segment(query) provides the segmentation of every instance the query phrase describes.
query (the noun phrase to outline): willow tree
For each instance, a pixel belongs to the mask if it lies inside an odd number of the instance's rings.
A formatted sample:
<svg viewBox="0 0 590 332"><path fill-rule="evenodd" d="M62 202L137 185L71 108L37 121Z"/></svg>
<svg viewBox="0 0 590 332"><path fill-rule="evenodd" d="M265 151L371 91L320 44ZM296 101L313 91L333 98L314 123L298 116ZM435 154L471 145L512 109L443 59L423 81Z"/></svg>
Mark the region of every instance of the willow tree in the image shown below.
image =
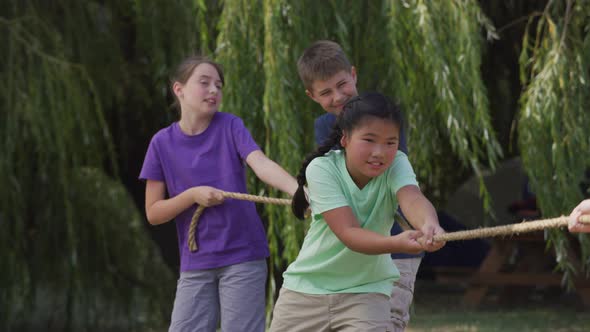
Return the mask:
<svg viewBox="0 0 590 332"><path fill-rule="evenodd" d="M144 84L146 77L160 83L170 63L179 61L180 54L187 54L203 40L190 42L192 15L186 8L192 8L197 14L203 11L191 1L161 4L139 1L47 1L8 1L1 4L0 29L1 53L0 131L1 139L0 180L0 267L3 271L0 281L4 286L0 296L0 329L43 328L75 330L112 327L133 330L161 324L168 318L175 280L143 227L145 223L134 200L122 183L120 176L134 171L128 168L134 137L151 135L151 129L165 122L167 99L166 84ZM155 33L154 24L174 29L174 22L187 22L177 27L181 35L176 39L165 33ZM130 113L132 102L141 111Z"/></svg>
<svg viewBox="0 0 590 332"><path fill-rule="evenodd" d="M486 90L480 72L483 42L482 29L490 38L494 37L494 28L481 12L476 1L455 1L435 2L413 1L390 1L390 20L389 29L392 41L391 56L393 65L391 70L398 95L406 108L410 131L409 145L412 149L410 154L420 179L426 182L437 200L443 199L466 173L465 168L475 173L479 178L485 206L489 206L489 199L483 182L482 171L484 167L494 168L502 153L491 124ZM454 163L464 166L463 172L450 172Z"/></svg>
<svg viewBox="0 0 590 332"><path fill-rule="evenodd" d="M590 172L590 136L588 132L590 121L588 114L590 107L590 1L550 1L539 16L534 16L530 19L529 30L524 39L521 57L521 78L526 87L521 97L521 107L518 121L519 143L524 166L529 176L532 189L536 194L542 213L547 216L558 216L568 212L585 196L589 196L588 188L581 188L580 184L584 178L584 172ZM555 246L558 266L568 274L574 271L567 254L568 242L565 232L557 230L548 232L548 243ZM582 262L588 273L590 264L590 242L587 235L578 235L581 244Z"/></svg>

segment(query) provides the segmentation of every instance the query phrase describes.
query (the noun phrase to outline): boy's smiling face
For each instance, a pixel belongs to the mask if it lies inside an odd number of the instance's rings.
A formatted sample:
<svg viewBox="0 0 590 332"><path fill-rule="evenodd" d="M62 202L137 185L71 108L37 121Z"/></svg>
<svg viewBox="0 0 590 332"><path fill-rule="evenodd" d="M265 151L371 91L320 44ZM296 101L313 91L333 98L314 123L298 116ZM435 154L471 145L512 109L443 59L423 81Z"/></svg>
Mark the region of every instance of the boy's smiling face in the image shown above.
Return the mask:
<svg viewBox="0 0 590 332"><path fill-rule="evenodd" d="M357 80L356 69L352 66L350 72L343 70L337 73L331 77L325 80L317 80L312 83L310 90L306 90L306 94L313 100L321 105L323 109L329 113L337 115L341 112L345 103L351 98L358 95L356 84Z"/></svg>

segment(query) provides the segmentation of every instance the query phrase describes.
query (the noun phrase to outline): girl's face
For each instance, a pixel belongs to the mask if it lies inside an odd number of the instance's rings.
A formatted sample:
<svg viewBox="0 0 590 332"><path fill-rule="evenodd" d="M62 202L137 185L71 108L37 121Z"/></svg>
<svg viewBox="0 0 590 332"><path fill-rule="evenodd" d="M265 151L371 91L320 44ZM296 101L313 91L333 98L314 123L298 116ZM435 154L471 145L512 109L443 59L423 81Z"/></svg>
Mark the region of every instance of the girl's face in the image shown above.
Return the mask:
<svg viewBox="0 0 590 332"><path fill-rule="evenodd" d="M350 132L344 133L341 139L341 144L344 148L346 152L346 163L347 169L353 180L361 190L371 179L384 173L392 163L398 150L399 138L399 125L392 122L370 116L365 119L354 129Z"/></svg>
<svg viewBox="0 0 590 332"><path fill-rule="evenodd" d="M218 72L215 67L207 63L201 63L194 69L192 74L184 85L178 81L174 85L174 91L180 103L182 111L196 112L204 115L213 113L217 111L220 105L222 97L222 89L223 85Z"/></svg>

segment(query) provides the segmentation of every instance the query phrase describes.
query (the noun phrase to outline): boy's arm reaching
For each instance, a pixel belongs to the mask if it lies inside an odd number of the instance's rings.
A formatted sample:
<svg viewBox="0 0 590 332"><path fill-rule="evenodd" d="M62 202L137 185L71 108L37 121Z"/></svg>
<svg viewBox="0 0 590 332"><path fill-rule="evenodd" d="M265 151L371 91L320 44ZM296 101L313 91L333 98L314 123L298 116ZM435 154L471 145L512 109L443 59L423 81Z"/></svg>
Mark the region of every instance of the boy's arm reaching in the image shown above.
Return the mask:
<svg viewBox="0 0 590 332"><path fill-rule="evenodd" d="M434 251L439 249L446 243L442 242L434 242L432 236L445 233L444 230L440 227L437 214L435 209L428 199L423 195L418 186L412 185L408 185L399 189L396 195L401 208L405 216L414 228L421 230L424 236L424 249L427 251Z"/></svg>
<svg viewBox="0 0 590 332"><path fill-rule="evenodd" d="M423 251L423 248L417 240L422 235L420 231L407 231L394 236L385 236L372 231L361 228L361 227L352 210L349 206L344 206L321 213L324 219L330 228L338 238L342 242L350 249L357 252L373 255L391 253L404 253L415 254Z"/></svg>
<svg viewBox="0 0 590 332"><path fill-rule="evenodd" d="M246 159L247 164L252 168L257 177L267 184L286 193L291 196L293 196L298 186L296 179L293 177L280 166L269 158L260 150L256 150L249 154Z"/></svg>

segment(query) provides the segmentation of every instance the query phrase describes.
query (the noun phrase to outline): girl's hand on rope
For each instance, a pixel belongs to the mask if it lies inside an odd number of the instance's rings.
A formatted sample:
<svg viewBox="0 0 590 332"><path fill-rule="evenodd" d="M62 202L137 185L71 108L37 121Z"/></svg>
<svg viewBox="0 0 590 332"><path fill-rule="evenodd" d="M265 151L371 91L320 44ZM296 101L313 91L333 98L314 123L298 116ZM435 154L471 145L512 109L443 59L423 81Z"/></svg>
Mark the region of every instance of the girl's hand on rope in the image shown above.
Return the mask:
<svg viewBox="0 0 590 332"><path fill-rule="evenodd" d="M590 232L590 224L582 223L579 220L582 215L590 215L590 199L585 199L587 200L582 201L579 205L574 208L569 217L568 227L570 232L579 233L581 232L588 233Z"/></svg>
<svg viewBox="0 0 590 332"><path fill-rule="evenodd" d="M217 189L212 187L206 186L199 186L191 188L193 195L194 201L198 204L202 206L207 207L218 205L224 202L224 198L223 191Z"/></svg>
<svg viewBox="0 0 590 332"><path fill-rule="evenodd" d="M444 234L446 232L436 223L427 223L422 226L421 231L424 235L418 240L422 246L424 251L431 252L436 251L442 248L447 242L441 241L434 241L433 238L436 235Z"/></svg>
<svg viewBox="0 0 590 332"><path fill-rule="evenodd" d="M418 254L422 252L424 247L419 243L418 239L423 236L422 232L415 230L407 230L409 231L404 231L399 234L394 236L396 239L400 248L398 252L394 252L397 253L414 254Z"/></svg>

